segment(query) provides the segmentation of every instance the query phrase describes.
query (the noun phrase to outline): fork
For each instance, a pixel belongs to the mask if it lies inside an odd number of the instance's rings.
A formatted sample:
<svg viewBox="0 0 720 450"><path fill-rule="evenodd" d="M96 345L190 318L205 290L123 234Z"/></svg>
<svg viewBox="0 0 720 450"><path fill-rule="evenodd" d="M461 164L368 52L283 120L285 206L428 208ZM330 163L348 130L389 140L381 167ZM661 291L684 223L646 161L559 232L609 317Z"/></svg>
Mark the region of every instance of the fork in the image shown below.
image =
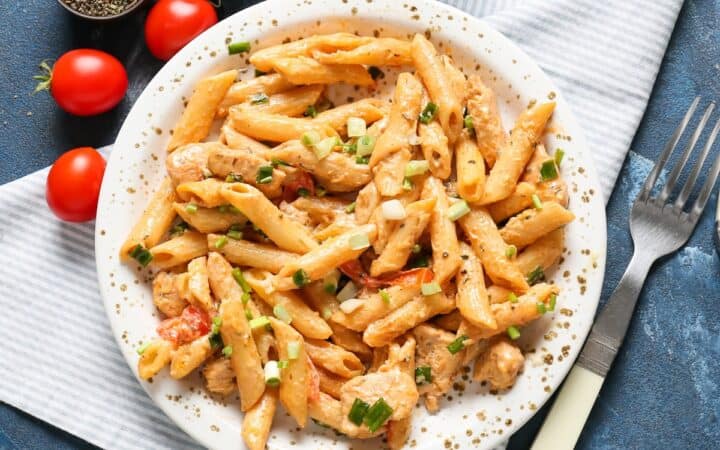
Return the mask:
<svg viewBox="0 0 720 450"><path fill-rule="evenodd" d="M656 181L681 138L701 99L696 97L663 150L661 155L646 179L638 196L634 201L630 217L630 230L634 245L634 253L623 276L594 325L576 363L571 370L531 448L533 450L562 450L574 447L595 402L606 376L625 337L637 300L650 268L657 259L676 251L687 242L698 222L720 172L720 155L717 156L695 201L687 212L683 210L694 189L701 171L720 129L720 119L714 126L696 162L675 201L669 199L716 105L712 102L705 110L682 154L657 195L652 194Z"/></svg>

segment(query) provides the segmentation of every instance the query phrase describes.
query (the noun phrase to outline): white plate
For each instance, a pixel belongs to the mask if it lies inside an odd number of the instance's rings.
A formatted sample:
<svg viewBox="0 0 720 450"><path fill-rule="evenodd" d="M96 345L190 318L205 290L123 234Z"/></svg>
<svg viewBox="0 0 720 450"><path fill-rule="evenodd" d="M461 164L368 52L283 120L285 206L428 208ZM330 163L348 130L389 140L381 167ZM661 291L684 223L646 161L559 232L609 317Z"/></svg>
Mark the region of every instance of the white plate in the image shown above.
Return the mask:
<svg viewBox="0 0 720 450"><path fill-rule="evenodd" d="M585 142L569 107L551 81L527 55L484 22L438 2L403 0L325 0L293 1L271 0L237 13L201 35L164 66L147 87L130 112L120 132L106 170L97 217L96 252L99 283L114 334L131 369L136 373L138 343L152 337L159 318L151 301L151 291L144 274L118 262L117 251L157 185L165 175L164 158L169 132L181 114L183 103L200 77L231 67L244 66L246 56L227 56L227 41L250 40L255 48L315 33L341 31L397 36L418 32L431 32L433 42L451 53L468 74L476 71L496 90L506 126L532 101L556 100L558 105L545 143L551 151L560 146L567 152L562 168L570 189L570 208L578 218L567 228L567 249L559 267L547 275L563 288L556 311L524 330L521 343L528 352L525 370L512 390L494 396L466 376L458 377L456 387L442 403L440 413L432 416L419 407L414 417L411 444L420 449L457 448L489 448L508 438L542 406L567 373L588 332L598 302L603 278L606 252L606 222L600 190ZM208 397L202 388L199 374L180 382L171 379L164 372L151 383L141 382L150 397L184 430L204 445L213 448L243 448L240 438L241 415L236 403L222 404ZM348 441L312 423L299 432L280 408L267 446L272 449L293 447L304 449L338 448L373 449L381 447L379 441ZM393 76L389 71L384 84L391 84Z"/></svg>

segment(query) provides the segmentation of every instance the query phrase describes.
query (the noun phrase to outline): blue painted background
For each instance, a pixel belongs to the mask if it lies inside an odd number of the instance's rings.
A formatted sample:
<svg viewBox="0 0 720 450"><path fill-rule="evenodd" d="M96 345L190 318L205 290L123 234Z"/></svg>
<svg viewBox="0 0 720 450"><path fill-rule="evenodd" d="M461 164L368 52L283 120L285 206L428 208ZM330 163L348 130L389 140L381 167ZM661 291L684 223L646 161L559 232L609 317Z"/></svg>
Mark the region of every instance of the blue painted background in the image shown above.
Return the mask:
<svg viewBox="0 0 720 450"><path fill-rule="evenodd" d="M707 449L720 447L720 262L712 244L712 211L707 211L689 245L675 255L658 262L649 277L625 343L608 378L577 446L582 449ZM141 31L142 13L106 27L75 20L51 0L0 1L0 91L0 185L52 163L61 152L78 145L102 146L111 142L128 110L161 63L153 59L144 48ZM630 204L664 142L695 95L703 95L706 100L720 100L720 0L687 0L682 10L649 105L608 207L608 263L603 300L609 295L624 270L633 248L626 223ZM103 48L119 57L128 68L130 79L129 95L117 109L96 118L75 119L58 110L46 94L30 96L37 63L77 47ZM0 449L62 449L93 448L83 441L0 403ZM510 449L528 449L546 411L546 407L510 441ZM221 17L256 2L223 0Z"/></svg>

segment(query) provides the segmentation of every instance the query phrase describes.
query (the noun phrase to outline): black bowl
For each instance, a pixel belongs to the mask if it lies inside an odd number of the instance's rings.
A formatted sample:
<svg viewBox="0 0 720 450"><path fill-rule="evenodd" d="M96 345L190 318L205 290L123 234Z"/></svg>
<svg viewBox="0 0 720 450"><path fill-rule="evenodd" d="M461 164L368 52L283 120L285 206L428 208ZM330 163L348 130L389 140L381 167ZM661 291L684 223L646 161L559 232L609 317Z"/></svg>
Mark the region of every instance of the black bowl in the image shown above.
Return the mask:
<svg viewBox="0 0 720 450"><path fill-rule="evenodd" d="M137 0L137 2L128 8L119 13L115 15L105 16L93 16L84 14L72 8L62 0L58 0L59 4L63 7L68 11L77 16L89 20L102 22L105 21L111 21L125 16L139 9L148 0Z"/></svg>

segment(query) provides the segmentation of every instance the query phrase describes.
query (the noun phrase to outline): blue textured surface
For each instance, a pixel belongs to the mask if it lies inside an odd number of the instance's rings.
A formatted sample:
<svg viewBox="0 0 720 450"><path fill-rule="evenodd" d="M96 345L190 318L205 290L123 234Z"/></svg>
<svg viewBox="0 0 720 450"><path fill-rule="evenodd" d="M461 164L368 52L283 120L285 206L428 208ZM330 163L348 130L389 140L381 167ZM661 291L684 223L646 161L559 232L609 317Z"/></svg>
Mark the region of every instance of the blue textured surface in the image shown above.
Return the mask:
<svg viewBox="0 0 720 450"><path fill-rule="evenodd" d="M643 291L629 334L577 446L583 449L645 449L718 448L720 436L720 262L712 244L712 211L707 212L686 249L656 264ZM133 101L160 65L144 49L141 32L142 13L106 28L77 21L49 0L26 0L22 2L0 2L0 18L4 24L15 22L16 26L0 27L0 85L4 93L0 98L0 185L50 164L63 151L78 145L102 145L110 143ZM707 99L720 100L720 0L687 0L682 10L648 108L608 207L608 263L603 301L617 283L633 250L626 222L630 203L663 144L694 95L702 95ZM55 58L68 49L82 46L104 48L117 56L127 65L131 82L128 96L117 109L97 118L77 119L60 112L47 95L29 96L37 62L45 58ZM0 449L70 449L91 447L83 441L0 403ZM510 449L528 448L546 412L546 407L510 441ZM222 16L255 2L223 0Z"/></svg>

